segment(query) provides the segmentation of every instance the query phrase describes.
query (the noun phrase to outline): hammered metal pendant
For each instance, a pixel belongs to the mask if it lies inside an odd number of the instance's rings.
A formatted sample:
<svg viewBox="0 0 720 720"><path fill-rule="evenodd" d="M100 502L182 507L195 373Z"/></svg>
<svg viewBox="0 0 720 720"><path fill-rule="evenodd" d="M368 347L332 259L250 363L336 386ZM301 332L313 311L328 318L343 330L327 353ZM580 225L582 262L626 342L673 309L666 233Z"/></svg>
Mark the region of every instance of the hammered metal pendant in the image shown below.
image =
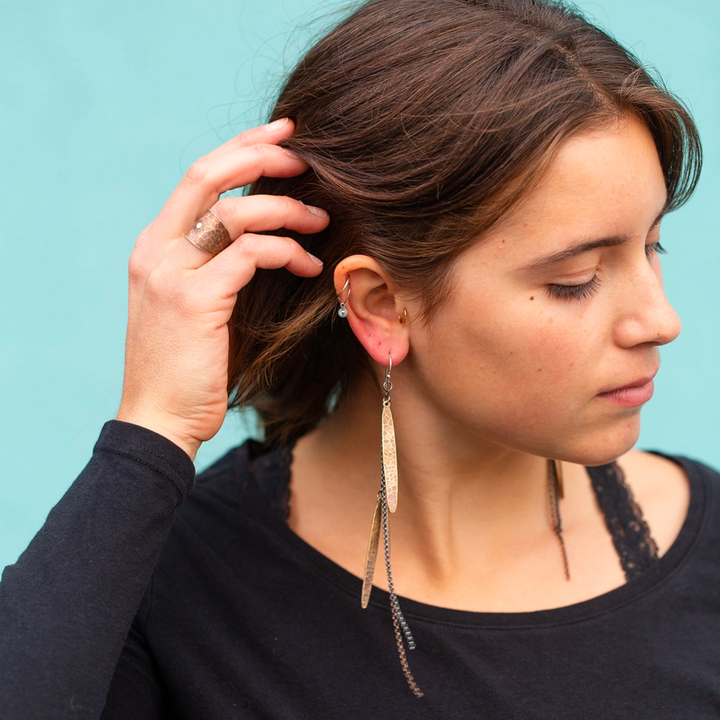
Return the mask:
<svg viewBox="0 0 720 720"><path fill-rule="evenodd" d="M381 524L381 499L378 497L373 517L367 551L363 581L361 599L361 604L363 609L367 608L369 602L377 559Z"/></svg>
<svg viewBox="0 0 720 720"><path fill-rule="evenodd" d="M393 419L389 402L384 404L382 415L382 455L385 483L385 490L387 498L388 509L392 513L396 512L398 499L398 479L396 445Z"/></svg>
<svg viewBox="0 0 720 720"><path fill-rule="evenodd" d="M562 463L561 461L553 460L548 461L552 464L552 470L556 478L559 497L560 499L564 499L564 481Z"/></svg>

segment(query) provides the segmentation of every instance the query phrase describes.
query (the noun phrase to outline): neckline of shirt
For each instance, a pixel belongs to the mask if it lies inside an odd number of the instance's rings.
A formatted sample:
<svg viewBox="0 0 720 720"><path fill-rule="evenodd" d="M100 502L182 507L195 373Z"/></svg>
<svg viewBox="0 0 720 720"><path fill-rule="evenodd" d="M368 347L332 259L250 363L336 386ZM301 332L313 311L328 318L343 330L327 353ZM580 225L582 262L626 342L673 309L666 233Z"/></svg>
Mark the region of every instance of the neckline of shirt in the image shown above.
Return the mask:
<svg viewBox="0 0 720 720"><path fill-rule="evenodd" d="M653 452L679 465L687 476L690 488L690 500L686 517L675 540L662 557L638 577L601 595L575 604L537 611L501 613L495 612L478 612L441 607L399 596L405 616L416 621L460 627L481 627L489 629L531 628L570 624L586 621L619 609L644 597L662 585L687 560L700 533L709 505L706 501L709 494L709 488L697 465L684 458ZM360 592L362 580L320 552L292 531L286 522L262 503L257 503L256 509L276 535L301 558L303 562L326 580L355 598L360 612ZM252 471L260 487L265 480L281 481L287 489L290 479L291 446L264 455L261 463L254 462ZM389 612L389 597L388 592L374 586L369 606Z"/></svg>

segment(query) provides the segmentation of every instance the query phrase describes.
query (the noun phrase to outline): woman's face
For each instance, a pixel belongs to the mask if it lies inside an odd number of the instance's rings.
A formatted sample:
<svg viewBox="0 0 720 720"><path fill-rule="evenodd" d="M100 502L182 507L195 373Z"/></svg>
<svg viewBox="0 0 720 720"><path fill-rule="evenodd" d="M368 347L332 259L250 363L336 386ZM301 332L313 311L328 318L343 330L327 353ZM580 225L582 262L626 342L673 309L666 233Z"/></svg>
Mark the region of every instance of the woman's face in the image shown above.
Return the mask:
<svg viewBox="0 0 720 720"><path fill-rule="evenodd" d="M659 367L658 347L673 340L680 331L679 319L665 298L657 253L660 221L666 201L665 183L653 140L646 126L633 118L578 135L565 142L544 181L515 211L460 257L450 276L455 291L425 327L412 328L409 365L421 394L451 425L507 447L590 465L604 463L621 455L635 443L639 430L639 410L652 393L652 379ZM633 384L640 387L615 393L610 392Z"/></svg>

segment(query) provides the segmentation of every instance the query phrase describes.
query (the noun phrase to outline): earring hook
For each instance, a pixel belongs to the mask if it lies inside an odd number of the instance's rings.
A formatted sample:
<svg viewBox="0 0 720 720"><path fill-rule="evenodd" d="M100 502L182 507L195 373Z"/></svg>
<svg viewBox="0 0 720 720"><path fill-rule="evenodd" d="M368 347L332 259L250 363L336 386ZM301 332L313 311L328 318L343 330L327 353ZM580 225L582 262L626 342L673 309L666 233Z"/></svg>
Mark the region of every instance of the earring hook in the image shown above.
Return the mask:
<svg viewBox="0 0 720 720"><path fill-rule="evenodd" d="M383 384L383 388L386 394L385 397L385 403L388 404L390 400L390 393L393 389L393 385L391 381L392 361L392 357L390 353L388 356L388 366L386 366L385 376L385 380Z"/></svg>

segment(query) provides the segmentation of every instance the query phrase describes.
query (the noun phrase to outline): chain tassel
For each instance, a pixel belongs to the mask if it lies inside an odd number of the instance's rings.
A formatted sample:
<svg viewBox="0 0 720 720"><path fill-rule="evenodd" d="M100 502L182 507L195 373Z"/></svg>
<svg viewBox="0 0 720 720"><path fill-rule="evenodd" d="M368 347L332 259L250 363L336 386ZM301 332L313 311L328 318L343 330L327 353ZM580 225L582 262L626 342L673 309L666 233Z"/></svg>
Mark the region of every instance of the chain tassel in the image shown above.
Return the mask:
<svg viewBox="0 0 720 720"><path fill-rule="evenodd" d="M399 657L403 673L410 688L416 697L424 697L413 676L409 666L403 640L403 635L410 651L415 649L416 645L412 634L400 607L399 600L395 592L390 561L390 544L389 519L385 466L383 462L381 473L382 484L381 495L383 543L392 617Z"/></svg>

